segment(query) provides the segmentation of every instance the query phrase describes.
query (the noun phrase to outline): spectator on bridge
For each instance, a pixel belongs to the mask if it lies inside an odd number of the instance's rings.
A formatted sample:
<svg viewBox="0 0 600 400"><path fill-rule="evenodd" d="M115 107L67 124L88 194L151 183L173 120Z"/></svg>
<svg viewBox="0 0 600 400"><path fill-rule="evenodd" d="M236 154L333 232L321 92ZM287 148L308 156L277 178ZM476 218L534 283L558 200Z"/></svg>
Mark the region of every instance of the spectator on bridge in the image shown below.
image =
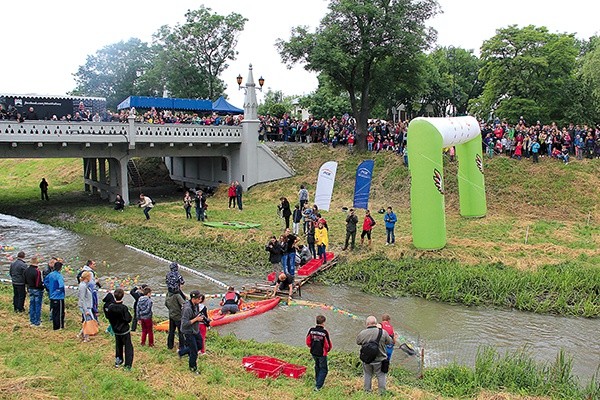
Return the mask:
<svg viewBox="0 0 600 400"><path fill-rule="evenodd" d="M151 219L149 213L154 206L154 202L150 197L146 196L142 193L141 193L139 197L140 197L140 202L138 206L143 209L144 214L147 220Z"/></svg>
<svg viewBox="0 0 600 400"><path fill-rule="evenodd" d="M28 120L37 120L39 119L38 116L33 107L29 107L29 108L25 115L25 119Z"/></svg>
<svg viewBox="0 0 600 400"><path fill-rule="evenodd" d="M46 178L42 178L42 180L39 185L41 192L41 199L44 200L49 201L48 192L48 182L44 179Z"/></svg>

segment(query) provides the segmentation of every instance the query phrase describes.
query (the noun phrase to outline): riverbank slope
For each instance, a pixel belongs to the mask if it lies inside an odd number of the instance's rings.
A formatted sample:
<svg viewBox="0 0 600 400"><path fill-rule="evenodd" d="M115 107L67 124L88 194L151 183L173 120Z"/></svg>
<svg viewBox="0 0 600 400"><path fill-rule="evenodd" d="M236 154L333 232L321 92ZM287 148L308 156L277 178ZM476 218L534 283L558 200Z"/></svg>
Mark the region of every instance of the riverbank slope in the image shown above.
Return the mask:
<svg viewBox="0 0 600 400"><path fill-rule="evenodd" d="M330 228L331 249L342 257L335 270L323 277L327 281L354 285L373 293L388 296L415 295L430 299L474 305L492 305L529 311L595 317L600 316L600 295L597 284L600 279L600 181L598 160L583 160L564 165L556 160L543 158L539 164L499 157L484 161L489 215L480 219L462 219L458 213L457 164L446 160L445 175L448 245L442 250L425 252L412 248L410 226L409 173L394 153L352 154L343 148L334 149L317 145L278 145L273 149L295 169L297 175L288 179L256 186L244 195L244 211L228 209L226 187L219 188L214 196L208 199L210 221L240 221L262 224L259 229L225 230L206 227L194 220L186 220L181 200L183 194L174 190L161 198L157 189L145 189L157 202L150 221L145 220L140 210L131 205L122 213L114 212L107 203L73 190L81 180L78 160L63 160L63 164L48 166L48 160L0 160L0 212L65 227L77 232L108 236L170 259L201 268L206 263L224 266L241 275L262 276L269 270L264 244L270 235L280 235L283 222L276 214L279 197L285 196L294 204L300 184L305 184L313 196L319 166L326 160L337 160L339 164L331 210L324 214ZM396 247L385 246L382 216L374 214L377 219L372 247L360 246L354 251L341 252L345 235L345 214L341 208L351 206L356 166L367 157L374 157L375 163L370 205L374 211L392 205L397 212ZM45 175L51 183L51 202L44 203L37 199L37 182Z"/></svg>

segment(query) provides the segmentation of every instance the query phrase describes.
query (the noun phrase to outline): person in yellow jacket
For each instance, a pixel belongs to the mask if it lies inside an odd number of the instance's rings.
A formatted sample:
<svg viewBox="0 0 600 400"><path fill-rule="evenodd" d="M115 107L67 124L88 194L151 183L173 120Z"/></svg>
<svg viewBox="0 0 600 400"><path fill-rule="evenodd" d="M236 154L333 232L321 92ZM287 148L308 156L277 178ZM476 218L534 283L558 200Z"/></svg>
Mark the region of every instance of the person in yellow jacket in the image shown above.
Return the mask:
<svg viewBox="0 0 600 400"><path fill-rule="evenodd" d="M315 244L317 247L317 257L322 259L324 264L326 261L326 249L328 246L328 232L324 225L322 221L319 221L318 224L317 229L315 229Z"/></svg>

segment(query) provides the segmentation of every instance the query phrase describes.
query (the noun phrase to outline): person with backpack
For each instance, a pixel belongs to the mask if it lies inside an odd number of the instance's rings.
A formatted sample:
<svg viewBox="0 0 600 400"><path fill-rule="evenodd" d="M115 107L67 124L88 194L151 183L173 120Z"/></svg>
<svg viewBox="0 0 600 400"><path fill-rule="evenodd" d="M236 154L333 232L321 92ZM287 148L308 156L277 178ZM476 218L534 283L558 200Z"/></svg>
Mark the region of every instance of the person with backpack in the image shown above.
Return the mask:
<svg viewBox="0 0 600 400"><path fill-rule="evenodd" d="M371 215L369 210L366 210L365 216L363 222L363 226L361 236L361 246L364 242L366 236L368 240L368 244L370 247L372 242L371 237L371 233L373 228L376 224L376 222L372 216Z"/></svg>
<svg viewBox="0 0 600 400"><path fill-rule="evenodd" d="M379 327L375 316L369 316L366 320L366 328L359 333L356 340L357 345L361 346L360 353L364 375L364 390L369 393L372 391L372 379L374 374L378 382L378 390L380 395L385 394L386 386L386 375L389 369L389 362L387 355L386 346L393 344L393 340L386 331Z"/></svg>

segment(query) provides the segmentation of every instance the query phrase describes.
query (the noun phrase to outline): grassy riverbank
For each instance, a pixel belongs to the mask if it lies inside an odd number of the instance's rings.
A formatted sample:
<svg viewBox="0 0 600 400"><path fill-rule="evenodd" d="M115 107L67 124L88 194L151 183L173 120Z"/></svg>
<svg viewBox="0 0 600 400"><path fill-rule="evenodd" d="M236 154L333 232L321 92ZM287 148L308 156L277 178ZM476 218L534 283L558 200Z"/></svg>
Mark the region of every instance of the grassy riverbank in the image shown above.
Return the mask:
<svg viewBox="0 0 600 400"><path fill-rule="evenodd" d="M0 371L3 377L0 387L0 399L85 399L108 398L133 399L145 398L206 399L227 398L246 399L365 399L374 397L362 392L361 368L356 354L332 352L329 358L330 373L324 389L318 393L313 392L314 376L311 359L306 349L272 343L260 344L254 341L241 341L232 335L220 336L216 330L210 330L207 341L208 356L199 358L200 377L187 372L187 359L179 360L175 353L166 349L166 334L155 332L155 348L139 347L139 332L132 334L135 350L134 368L130 371L114 368L114 343L107 334L101 333L89 343L80 343L75 337L80 325L74 299L68 297L66 330L52 332L47 324L46 304L43 309L43 328L29 328L27 315L15 315L11 310L11 289L6 285L0 285ZM455 366L426 370L422 381L399 368L392 368L388 378L389 397L408 399L474 398L482 400L540 399L590 399L600 395L600 387L595 381L582 389L571 375L569 361L559 357L555 363L543 366L535 363L527 353L517 353L501 357L491 349L479 354L476 369ZM270 355L308 367L306 376L298 380L286 378L261 380L245 371L241 365L242 357L255 354Z"/></svg>
<svg viewBox="0 0 600 400"><path fill-rule="evenodd" d="M368 292L388 296L415 295L430 299L474 305L492 305L529 311L595 317L600 316L600 216L598 160L582 160L567 165L545 158L538 164L504 158L485 159L488 217L480 219L464 219L459 216L456 174L457 164L447 162L445 170L448 245L440 251L424 252L412 248L410 230L409 174L397 155L386 153L375 155L375 167L370 205L375 210L391 204L397 212L396 247L385 246L382 216L377 215L373 247L360 246L354 252L341 252L345 232L343 206L351 206L356 165L369 155L349 154L344 150L312 146L280 146L274 149L296 170L296 176L286 180L258 185L244 195L245 211L227 210L226 188L221 188L208 200L210 221L239 221L261 223L260 229L242 230L222 230L205 227L193 220L186 220L181 205L182 194L174 189L162 198L157 189L147 188L146 192L158 202L150 221L145 221L140 210L132 205L123 213L115 213L107 203L81 193L81 160L0 160L0 212L37 220L84 233L108 236L167 258L198 267L211 263L224 266L239 274L261 276L269 269L263 246L269 236L281 232L282 222L275 213L280 195L296 200L299 184L305 184L314 195L316 172L323 161L334 159L340 161L331 211L324 214L329 223L331 248L341 255L341 263L322 279L355 285ZM42 203L38 198L37 184L43 175L50 181L50 203ZM149 174L159 171L155 163L147 162Z"/></svg>

